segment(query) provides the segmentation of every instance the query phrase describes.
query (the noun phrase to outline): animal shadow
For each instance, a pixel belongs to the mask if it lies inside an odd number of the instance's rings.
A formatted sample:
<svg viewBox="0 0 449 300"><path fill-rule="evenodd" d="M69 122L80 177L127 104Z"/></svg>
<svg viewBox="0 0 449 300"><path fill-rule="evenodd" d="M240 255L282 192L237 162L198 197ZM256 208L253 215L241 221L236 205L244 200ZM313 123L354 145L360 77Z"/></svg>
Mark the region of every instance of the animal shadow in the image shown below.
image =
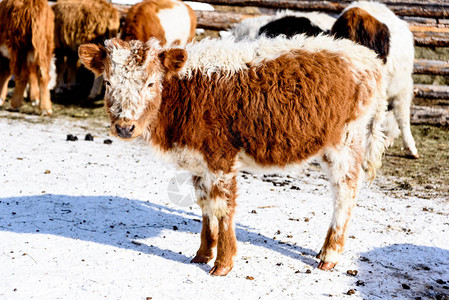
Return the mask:
<svg viewBox="0 0 449 300"><path fill-rule="evenodd" d="M199 233L201 229L201 216L189 211L137 200L111 196L74 196L50 194L32 196L0 198L0 230L22 233L49 234L98 243L159 256L171 260L188 264L192 258L182 254L181 249L170 250L161 248L156 245L149 245L140 241L143 239L161 236L168 230L190 233ZM316 264L314 251L294 245L280 243L259 233L255 229L236 223L236 233L239 241L246 242L269 249L299 260L308 265ZM200 239L198 234L198 247Z"/></svg>

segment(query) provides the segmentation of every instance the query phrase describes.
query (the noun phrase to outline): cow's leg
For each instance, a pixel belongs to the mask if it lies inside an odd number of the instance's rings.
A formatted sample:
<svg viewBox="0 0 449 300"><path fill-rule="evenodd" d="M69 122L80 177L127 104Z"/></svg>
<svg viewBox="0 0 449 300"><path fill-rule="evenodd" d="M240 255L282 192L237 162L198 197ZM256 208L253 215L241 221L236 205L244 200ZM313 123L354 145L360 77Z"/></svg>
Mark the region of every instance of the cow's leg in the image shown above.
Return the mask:
<svg viewBox="0 0 449 300"><path fill-rule="evenodd" d="M203 178L197 177L194 178L194 183L197 193L198 203L202 209L203 217L203 226L201 236L201 245L195 257L191 262L204 263L209 261L213 258L212 249L217 245L217 257L213 267L210 272L211 275L218 275L222 276L227 275L233 266L233 260L237 250L237 243L235 234L233 218L236 204L236 177L234 174L222 176L213 182Z"/></svg>
<svg viewBox="0 0 449 300"><path fill-rule="evenodd" d="M411 104L413 97L412 88L413 86L411 81L410 84L410 88L406 88L401 91L395 98L393 102L393 111L401 132L403 145L407 156L416 159L420 157L416 148L414 139L411 132L410 119L410 110Z"/></svg>
<svg viewBox="0 0 449 300"><path fill-rule="evenodd" d="M1 87L0 96L0 106L3 106L7 96L8 84L9 80L11 76L9 66L9 60L6 59L1 57L0 60L0 89Z"/></svg>
<svg viewBox="0 0 449 300"><path fill-rule="evenodd" d="M393 110L393 104L391 103L388 110L384 121L382 125L382 129L385 135L385 147L388 148L392 146L393 146L395 140L400 134L401 133L395 116Z"/></svg>
<svg viewBox="0 0 449 300"><path fill-rule="evenodd" d="M192 259L191 263L207 263L214 257L213 250L216 247L218 238L218 218L214 215L207 215L203 210L203 218L201 236L201 242L199 250L197 252L196 256ZM193 176L193 183L195 188L198 204L208 200L210 192L210 183L206 182L204 178L197 176Z"/></svg>
<svg viewBox="0 0 449 300"><path fill-rule="evenodd" d="M11 100L10 105L11 103L11 109L15 111L18 111L22 105L23 101L24 93L29 77L29 69L27 68L21 68L21 70L20 74L15 75L15 86L13 94Z"/></svg>
<svg viewBox="0 0 449 300"><path fill-rule="evenodd" d="M231 270L233 268L234 258L237 253L237 243L234 226L234 221L233 219L235 211L235 202L236 194L234 194L232 201L228 205L228 210L227 214L219 218L219 229L218 238L217 253L217 257L214 263L214 267L208 272L212 275L224 276L228 274Z"/></svg>
<svg viewBox="0 0 449 300"><path fill-rule="evenodd" d="M196 256L192 259L191 263L207 263L214 257L213 250L217 245L218 233L218 219L214 216L211 217L207 216L203 216L202 228L201 235L201 242L200 247L196 254Z"/></svg>
<svg viewBox="0 0 449 300"><path fill-rule="evenodd" d="M88 100L93 100L99 95L100 95L103 85L103 76L101 75L97 77L95 77L95 78L89 94L88 96Z"/></svg>
<svg viewBox="0 0 449 300"><path fill-rule="evenodd" d="M331 224L324 243L320 252L317 257L321 260L317 268L324 270L328 270L333 268L338 262L339 257L342 253L346 237L346 232L352 211L356 203L356 198L364 175L362 170L363 154L363 147L361 139L353 140L338 148L328 149L322 157L324 169L328 169L330 180L332 186L334 201L334 209Z"/></svg>
<svg viewBox="0 0 449 300"><path fill-rule="evenodd" d="M52 105L50 96L50 92L48 88L50 77L49 70L50 72L50 65L43 67L41 66L39 71L38 74L38 79L40 95L40 103L39 105L41 112L42 115L51 115L52 113Z"/></svg>
<svg viewBox="0 0 449 300"><path fill-rule="evenodd" d="M38 80L38 67L35 63L30 65L29 84L29 91L30 89L29 98L32 106L36 106L39 105L39 96L40 96Z"/></svg>
<svg viewBox="0 0 449 300"><path fill-rule="evenodd" d="M0 85L1 89L0 94L0 107L3 106L7 96L8 87L8 83L11 77L10 75L6 76L4 74L0 74Z"/></svg>
<svg viewBox="0 0 449 300"><path fill-rule="evenodd" d="M69 53L67 56L67 86L68 90L72 89L76 86L77 82L76 78L77 68L78 57L77 53Z"/></svg>
<svg viewBox="0 0 449 300"><path fill-rule="evenodd" d="M10 68L9 63L10 65L10 63L9 59L5 58L4 56L0 55L0 89L1 87L0 96L0 106L3 106L7 96L8 83L11 75Z"/></svg>
<svg viewBox="0 0 449 300"><path fill-rule="evenodd" d="M65 88L66 88L65 77L67 70L67 64L65 60L65 55L63 50L56 49L55 51L56 63L56 71L57 75L56 80L55 94L61 94L63 93Z"/></svg>

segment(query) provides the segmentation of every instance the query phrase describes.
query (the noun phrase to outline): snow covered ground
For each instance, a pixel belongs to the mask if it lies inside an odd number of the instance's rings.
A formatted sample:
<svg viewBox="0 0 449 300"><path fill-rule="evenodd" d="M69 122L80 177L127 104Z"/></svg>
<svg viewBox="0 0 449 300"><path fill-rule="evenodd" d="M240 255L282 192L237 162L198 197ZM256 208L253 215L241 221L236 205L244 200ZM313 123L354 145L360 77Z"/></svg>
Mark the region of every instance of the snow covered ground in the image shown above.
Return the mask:
<svg viewBox="0 0 449 300"><path fill-rule="evenodd" d="M201 210L193 203L191 186L185 173L154 159L147 145L122 142L108 136L108 124L103 121L56 118L44 118L0 111L0 299L290 299L350 298L355 299L426 298L449 299L449 199L392 198L385 195L376 182L362 190L351 224L349 237L342 259L333 271L325 272L316 269L317 261L315 257L323 242L330 220L332 206L328 184L318 167L312 164L288 175L242 173L239 178L239 193L236 226L239 250L233 271L227 277L212 277L207 273L212 264L198 265L189 263L199 245ZM78 141L65 141L68 134L77 135ZM94 141L84 141L86 133L94 135ZM104 144L105 139L111 139L113 144Z"/></svg>

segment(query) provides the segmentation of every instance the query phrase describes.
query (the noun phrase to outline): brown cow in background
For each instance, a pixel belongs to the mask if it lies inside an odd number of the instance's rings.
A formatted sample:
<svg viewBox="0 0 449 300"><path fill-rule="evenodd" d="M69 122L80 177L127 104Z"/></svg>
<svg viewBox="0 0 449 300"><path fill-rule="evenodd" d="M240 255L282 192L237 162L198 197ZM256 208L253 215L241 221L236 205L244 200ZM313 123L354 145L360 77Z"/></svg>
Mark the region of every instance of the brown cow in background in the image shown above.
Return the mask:
<svg viewBox="0 0 449 300"><path fill-rule="evenodd" d="M195 33L197 18L195 13L191 7L177 0L146 0L132 6L126 16L121 33L121 38L127 41L134 40L139 40L146 43L152 36L158 39L162 45L169 44L184 45L193 40Z"/></svg>
<svg viewBox="0 0 449 300"><path fill-rule="evenodd" d="M1 91L0 106L5 101L7 90L7 85L11 74L15 76L15 88L10 103L12 110L18 110L22 106L24 91L29 80L30 82L30 99L33 104L39 103L41 113L45 115L51 115L52 111L52 107L48 85L50 81L50 68L54 46L54 14L46 0L2 0L0 4L0 83Z"/></svg>
<svg viewBox="0 0 449 300"><path fill-rule="evenodd" d="M55 54L57 61L57 82L56 93L61 93L65 90L71 90L76 84L76 76L78 57L78 48L81 44L90 42L101 43L106 39L117 36L120 24L120 20L118 10L110 3L104 0L90 1L92 0L64 0L58 2L52 6L55 16ZM93 99L100 94L102 86L102 78L96 78L89 94L89 98Z"/></svg>

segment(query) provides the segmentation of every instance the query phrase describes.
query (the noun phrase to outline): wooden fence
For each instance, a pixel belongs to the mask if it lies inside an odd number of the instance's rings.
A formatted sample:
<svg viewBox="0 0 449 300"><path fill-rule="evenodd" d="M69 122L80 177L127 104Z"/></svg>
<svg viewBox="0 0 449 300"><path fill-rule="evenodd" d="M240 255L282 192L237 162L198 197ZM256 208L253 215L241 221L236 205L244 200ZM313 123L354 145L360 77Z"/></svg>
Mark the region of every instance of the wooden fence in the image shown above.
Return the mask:
<svg viewBox="0 0 449 300"><path fill-rule="evenodd" d="M266 14L273 14L278 10L286 9L304 11L318 11L337 16L353 0L331 1L297 0L188 0L192 2L201 2L210 4L217 8L213 11L196 11L198 19L198 28L214 30L227 30L234 24L244 19ZM414 36L415 45L427 47L449 47L449 1L445 0L377 0L388 6L394 12L408 23ZM420 74L449 76L449 61L441 61L422 59L415 59L414 74ZM432 99L449 99L449 86L415 84L415 96ZM243 9L232 9L232 7L257 7L257 13L242 13ZM123 14L129 9L129 5L116 5ZM448 109L444 109L443 116L448 113ZM447 117L443 123L449 122L449 117Z"/></svg>

